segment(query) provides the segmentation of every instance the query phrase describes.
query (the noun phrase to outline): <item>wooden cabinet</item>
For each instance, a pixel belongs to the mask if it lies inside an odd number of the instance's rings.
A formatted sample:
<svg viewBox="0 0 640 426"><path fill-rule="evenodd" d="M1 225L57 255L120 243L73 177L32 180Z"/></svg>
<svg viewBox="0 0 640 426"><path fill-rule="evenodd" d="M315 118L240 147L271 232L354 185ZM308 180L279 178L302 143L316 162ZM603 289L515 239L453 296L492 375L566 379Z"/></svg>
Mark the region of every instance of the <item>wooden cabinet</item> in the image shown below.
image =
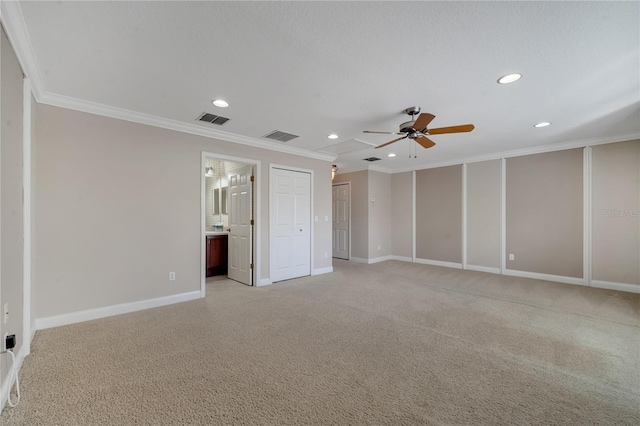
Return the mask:
<svg viewBox="0 0 640 426"><path fill-rule="evenodd" d="M207 263L206 270L206 277L221 275L226 275L227 271L228 255L227 257L228 247L228 235L206 235L206 259Z"/></svg>

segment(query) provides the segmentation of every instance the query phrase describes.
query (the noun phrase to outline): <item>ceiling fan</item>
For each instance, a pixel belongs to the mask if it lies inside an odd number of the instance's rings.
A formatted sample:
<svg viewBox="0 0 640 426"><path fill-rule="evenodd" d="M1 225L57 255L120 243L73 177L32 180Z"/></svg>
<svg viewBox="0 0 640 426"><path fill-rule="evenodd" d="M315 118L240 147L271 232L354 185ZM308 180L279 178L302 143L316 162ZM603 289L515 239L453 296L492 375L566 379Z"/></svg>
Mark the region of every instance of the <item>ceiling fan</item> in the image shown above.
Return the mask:
<svg viewBox="0 0 640 426"><path fill-rule="evenodd" d="M470 132L476 127L472 124L454 126L429 129L427 127L431 121L436 117L432 114L428 113L420 113L421 108L414 106L404 110L405 113L411 116L411 121L400 124L398 132L363 131L363 133L392 134L405 135L376 147L376 149L383 147L407 138L414 140L419 144L426 149L435 146L435 142L430 140L426 135L432 135L450 133ZM414 116L419 114L417 120L414 120Z"/></svg>

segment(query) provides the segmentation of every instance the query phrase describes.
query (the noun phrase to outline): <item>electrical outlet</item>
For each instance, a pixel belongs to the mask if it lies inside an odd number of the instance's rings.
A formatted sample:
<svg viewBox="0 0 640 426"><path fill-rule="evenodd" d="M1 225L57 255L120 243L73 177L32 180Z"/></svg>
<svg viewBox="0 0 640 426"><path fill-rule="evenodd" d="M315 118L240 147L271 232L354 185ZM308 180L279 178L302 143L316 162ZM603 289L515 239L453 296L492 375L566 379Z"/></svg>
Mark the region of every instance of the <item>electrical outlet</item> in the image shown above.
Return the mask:
<svg viewBox="0 0 640 426"><path fill-rule="evenodd" d="M511 261L515 260L515 255L513 254L509 254L509 260Z"/></svg>
<svg viewBox="0 0 640 426"><path fill-rule="evenodd" d="M324 255L325 258L328 258L328 252L325 252Z"/></svg>
<svg viewBox="0 0 640 426"><path fill-rule="evenodd" d="M324 217L324 221L327 222L329 221L329 219L328 215L325 215Z"/></svg>
<svg viewBox="0 0 640 426"><path fill-rule="evenodd" d="M381 245L378 245L378 250L381 250Z"/></svg>
<svg viewBox="0 0 640 426"><path fill-rule="evenodd" d="M6 324L8 322L9 316L9 306L7 302L4 306L3 313L3 322Z"/></svg>
<svg viewBox="0 0 640 426"><path fill-rule="evenodd" d="M319 218L316 214L315 218L315 222L318 222L319 220Z"/></svg>
<svg viewBox="0 0 640 426"><path fill-rule="evenodd" d="M173 272L169 272L169 281L175 281L176 279L176 273L172 271Z"/></svg>

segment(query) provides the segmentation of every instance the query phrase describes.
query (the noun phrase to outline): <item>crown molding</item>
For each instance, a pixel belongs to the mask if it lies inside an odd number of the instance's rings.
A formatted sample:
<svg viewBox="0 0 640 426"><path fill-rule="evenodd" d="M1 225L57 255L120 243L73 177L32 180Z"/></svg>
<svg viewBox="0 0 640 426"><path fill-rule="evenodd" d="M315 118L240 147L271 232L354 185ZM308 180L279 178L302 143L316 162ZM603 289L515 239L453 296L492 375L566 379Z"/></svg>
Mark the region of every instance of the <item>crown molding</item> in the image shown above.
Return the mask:
<svg viewBox="0 0 640 426"><path fill-rule="evenodd" d="M640 133L612 137L592 138L539 146L500 152L476 156L460 158L448 161L430 164L425 164L418 167L407 167L395 169L390 173L399 173L442 167L507 158L544 153L591 146L635 140L640 138Z"/></svg>
<svg viewBox="0 0 640 426"><path fill-rule="evenodd" d="M295 147L282 145L215 129L210 129L200 126L179 121L106 105L78 99L62 95L46 92L38 99L40 103L123 120L200 136L208 137L263 149L332 162L338 157L334 155L326 154Z"/></svg>
<svg viewBox="0 0 640 426"><path fill-rule="evenodd" d="M44 92L44 86L42 76L41 76L30 38L26 29L26 25L18 1L0 1L0 15L3 26L9 38L22 69L24 75L30 77L33 94L38 102Z"/></svg>
<svg viewBox="0 0 640 426"><path fill-rule="evenodd" d="M50 105L157 127L226 141L258 148L332 162L338 157L334 155L312 151L296 147L280 145L276 143L214 129L210 129L197 125L97 103L52 93L46 91L34 51L18 1L0 1L0 18L11 42L24 74L30 77L34 96L37 102Z"/></svg>

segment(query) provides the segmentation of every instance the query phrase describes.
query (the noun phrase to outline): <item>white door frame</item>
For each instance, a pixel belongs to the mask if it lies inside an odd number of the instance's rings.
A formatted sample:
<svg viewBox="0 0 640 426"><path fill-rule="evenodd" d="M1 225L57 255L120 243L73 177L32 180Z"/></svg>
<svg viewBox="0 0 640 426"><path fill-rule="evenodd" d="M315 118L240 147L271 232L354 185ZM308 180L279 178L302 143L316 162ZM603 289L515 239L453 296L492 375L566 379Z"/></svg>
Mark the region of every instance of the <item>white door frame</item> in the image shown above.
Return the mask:
<svg viewBox="0 0 640 426"><path fill-rule="evenodd" d="M309 213L310 227L310 275L313 275L313 271L315 270L314 259L314 244L315 240L314 235L314 222L313 218L314 212L314 171L311 169L307 169L271 163L269 165L269 179L271 179L273 169L279 169L288 170L296 172L309 173L310 175L310 209ZM273 267L273 260L270 252L269 259L270 275L271 277L271 271ZM271 237L273 234L269 228L269 249L271 249ZM271 212L271 195L269 192L269 212ZM271 283L272 279L269 279L269 283Z"/></svg>
<svg viewBox="0 0 640 426"><path fill-rule="evenodd" d="M245 164L254 166L254 198L255 202L254 207L254 224L253 233L254 237L253 246L253 256L254 270L252 276L252 285L257 286L261 276L261 236L260 238L261 230L261 161L253 159L231 156L210 152L201 151L201 165L199 171L201 178L201 231L199 235L201 250L201 297L205 297L206 293L206 243L205 239L206 229L206 218L205 213L206 201L205 197L206 191L206 180L204 172L207 158L211 158Z"/></svg>
<svg viewBox="0 0 640 426"><path fill-rule="evenodd" d="M351 217L352 217L351 213L352 209L351 200L352 199L351 194L351 181L344 181L346 182L342 182L332 183L332 189L334 186L347 185L348 185L349 189L349 213L348 224L349 228L348 237L348 242L349 246L348 253L348 259L346 260L351 260L352 243L351 240L352 224Z"/></svg>

